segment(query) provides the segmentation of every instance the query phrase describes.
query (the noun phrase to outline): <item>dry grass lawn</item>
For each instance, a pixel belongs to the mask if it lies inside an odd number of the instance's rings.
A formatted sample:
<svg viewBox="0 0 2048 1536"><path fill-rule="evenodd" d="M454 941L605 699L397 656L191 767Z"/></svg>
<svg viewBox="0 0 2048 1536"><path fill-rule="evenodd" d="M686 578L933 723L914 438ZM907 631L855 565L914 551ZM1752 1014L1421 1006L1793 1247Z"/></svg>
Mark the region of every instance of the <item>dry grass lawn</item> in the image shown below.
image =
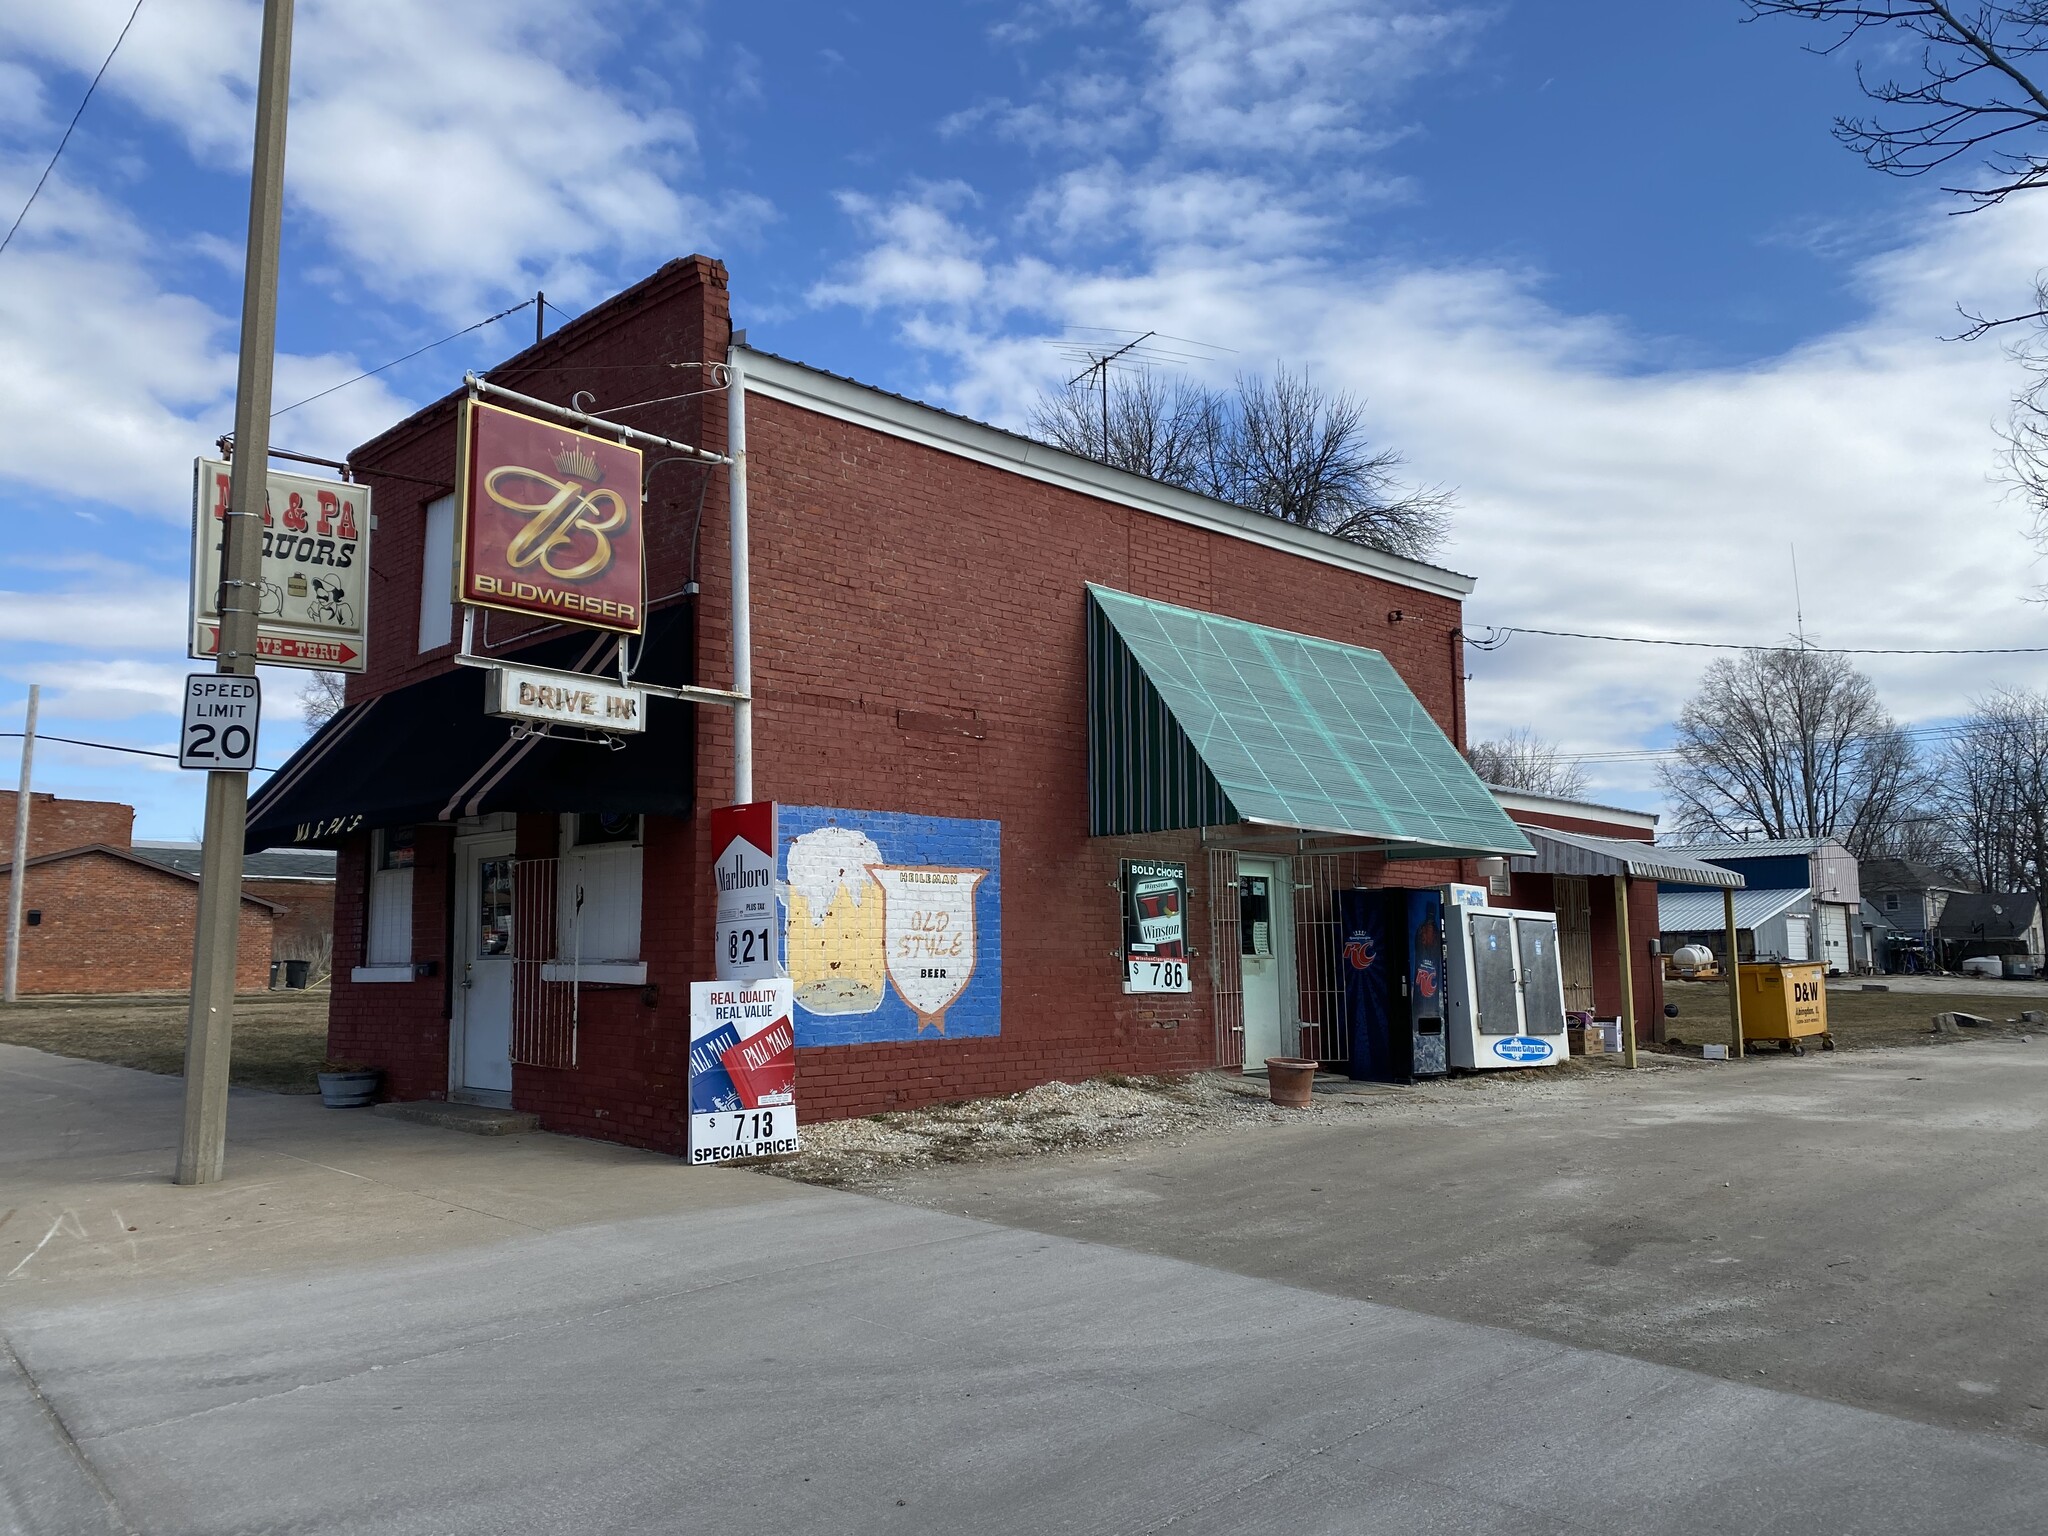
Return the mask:
<svg viewBox="0 0 2048 1536"><path fill-rule="evenodd" d="M1909 1045L1951 1044L1977 1037L2002 1037L2012 1032L2007 1021L2015 1019L2020 1009L2048 1006L2039 998L1862 991L1860 982L1838 980L1827 987L1828 1026L1840 1049ZM1679 1004L1679 1016L1665 1020L1667 1036L1676 1036L1693 1046L1729 1040L1727 993L1724 982L1666 982L1667 1001ZM1934 1014L1941 1012L1968 1013L1993 1020L1991 1028L1958 1036L1934 1035L1930 1024ZM1752 1049L1776 1051L1776 1042L1752 1043ZM2043 1026L2027 1026L2028 1032L2043 1033Z"/></svg>
<svg viewBox="0 0 2048 1536"><path fill-rule="evenodd" d="M0 1005L0 1042L169 1075L182 1075L188 1007L186 994L144 994L107 997L75 995L25 998L11 1006ZM326 1053L327 990L248 993L237 997L230 1081L237 1086L287 1093L316 1093L316 1072Z"/></svg>

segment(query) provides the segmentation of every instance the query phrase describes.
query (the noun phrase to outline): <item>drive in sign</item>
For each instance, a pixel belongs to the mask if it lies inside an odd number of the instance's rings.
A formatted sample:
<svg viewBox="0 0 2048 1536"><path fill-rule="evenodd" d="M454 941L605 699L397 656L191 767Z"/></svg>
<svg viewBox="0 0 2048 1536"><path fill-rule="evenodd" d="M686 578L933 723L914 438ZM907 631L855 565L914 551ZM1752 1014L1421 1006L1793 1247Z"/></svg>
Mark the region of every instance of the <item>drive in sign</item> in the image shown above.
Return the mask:
<svg viewBox="0 0 2048 1536"><path fill-rule="evenodd" d="M255 597L258 618L257 655L264 664L344 671L364 670L372 496L367 486L271 471L267 476L262 535L262 571ZM196 460L188 655L201 660L217 657L219 647L222 557L233 472L225 461Z"/></svg>

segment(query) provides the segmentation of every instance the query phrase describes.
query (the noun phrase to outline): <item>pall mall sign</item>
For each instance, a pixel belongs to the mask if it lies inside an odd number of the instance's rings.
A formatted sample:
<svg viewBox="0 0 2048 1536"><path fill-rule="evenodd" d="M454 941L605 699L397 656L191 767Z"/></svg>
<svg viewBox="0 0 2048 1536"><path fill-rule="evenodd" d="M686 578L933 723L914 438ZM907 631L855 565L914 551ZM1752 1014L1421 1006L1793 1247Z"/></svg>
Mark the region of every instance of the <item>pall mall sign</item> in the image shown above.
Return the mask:
<svg viewBox="0 0 2048 1536"><path fill-rule="evenodd" d="M364 670L372 496L367 486L271 471L267 476L262 526L262 570L256 595L258 618L257 655L262 664L355 672ZM224 540L230 503L231 469L226 461L196 460L188 655L198 660L218 657Z"/></svg>
<svg viewBox="0 0 2048 1536"><path fill-rule="evenodd" d="M645 602L641 453L633 448L473 399L464 404L459 480L461 503L456 601L627 633L643 631Z"/></svg>

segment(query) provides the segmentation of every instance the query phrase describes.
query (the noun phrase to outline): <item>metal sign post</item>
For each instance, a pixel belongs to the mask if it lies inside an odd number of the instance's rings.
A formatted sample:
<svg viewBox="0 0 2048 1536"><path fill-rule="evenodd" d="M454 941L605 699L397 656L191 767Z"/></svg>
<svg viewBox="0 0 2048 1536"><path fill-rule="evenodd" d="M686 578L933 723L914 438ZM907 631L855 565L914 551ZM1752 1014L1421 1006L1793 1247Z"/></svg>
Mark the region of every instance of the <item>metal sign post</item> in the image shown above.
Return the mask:
<svg viewBox="0 0 2048 1536"><path fill-rule="evenodd" d="M31 808L32 762L39 703L39 685L30 684L21 753L18 796L15 812L8 906L9 925L5 956L4 1001L11 1004L17 1000L18 979Z"/></svg>
<svg viewBox="0 0 2048 1536"><path fill-rule="evenodd" d="M250 678L255 674L262 565L262 522L266 495L293 0L265 0L259 67L230 503L226 517L217 672ZM184 1111L174 1182L182 1186L218 1182L223 1171L247 798L247 771L209 771L184 1079Z"/></svg>

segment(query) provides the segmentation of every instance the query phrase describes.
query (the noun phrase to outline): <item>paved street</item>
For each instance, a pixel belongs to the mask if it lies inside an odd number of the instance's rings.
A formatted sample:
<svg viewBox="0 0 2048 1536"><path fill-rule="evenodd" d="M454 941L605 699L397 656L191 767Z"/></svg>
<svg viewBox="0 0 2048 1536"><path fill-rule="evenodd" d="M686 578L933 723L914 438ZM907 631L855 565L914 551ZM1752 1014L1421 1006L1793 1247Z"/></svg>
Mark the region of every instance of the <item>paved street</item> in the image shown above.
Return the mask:
<svg viewBox="0 0 2048 1536"><path fill-rule="evenodd" d="M1818 1058L1537 1091L1474 1091L1470 1110L1362 1112L1358 1128L1257 1130L1139 1154L959 1169L897 1190L926 1209L542 1136L490 1141L321 1110L308 1100L239 1095L227 1185L194 1192L165 1187L178 1084L161 1078L0 1047L0 1322L13 1358L0 1363L0 1528L29 1532L500 1531L1079 1532L2034 1531L2048 1487L2048 1450L1959 1413L1872 1411L1779 1375L1730 1379L1657 1361L1645 1335L1592 1349L1562 1336L1554 1268L1567 1218L1644 1187L1599 1172L1619 1156L1665 1160L1648 1239L1615 1238L1589 1312L1613 1317L1623 1291L1696 1343L1686 1305L1716 1288L1748 1330L1759 1258L1796 1280L1785 1223L1857 1201L1898 1173L1865 1230L1863 1301L1929 1282L1885 1245L1967 1185L1987 1196L1921 1241L1973 1273L2039 1233L2031 1048L1970 1044L1797 1073ZM2031 1293L1974 1301L1948 1288L1955 1328L1933 1326L1939 1296L1883 1314L1929 1387L1982 1365L2002 1335L2016 1361L1991 1379L1999 1404L2039 1341ZM1653 1258L1734 1155L1756 1160L1793 1128L1838 1154L1753 1185L1769 1202L1746 1210L1724 1192L1711 1229L1740 1253ZM1428 1285L1380 1282L1418 1258L1424 1214L1450 1264ZM1765 1307L1762 1328L1797 1359L1808 1329ZM1885 1147L1916 1117L1945 1154ZM1504 1211L1526 1198L1521 1239ZM1883 1165L1857 1175L1851 1146Z"/></svg>

